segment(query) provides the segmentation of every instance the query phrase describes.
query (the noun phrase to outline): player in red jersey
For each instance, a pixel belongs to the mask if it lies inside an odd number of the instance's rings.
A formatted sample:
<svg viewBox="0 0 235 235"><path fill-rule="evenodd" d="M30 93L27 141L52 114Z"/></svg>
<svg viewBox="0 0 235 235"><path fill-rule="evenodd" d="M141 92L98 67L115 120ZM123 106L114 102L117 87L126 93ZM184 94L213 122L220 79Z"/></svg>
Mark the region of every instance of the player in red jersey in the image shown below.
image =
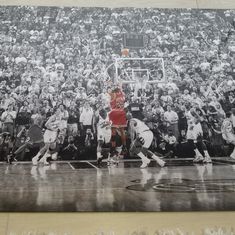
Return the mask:
<svg viewBox="0 0 235 235"><path fill-rule="evenodd" d="M115 108L112 109L109 114L109 120L110 120L112 124L111 128L112 132L111 145L111 155L115 154L116 144L116 138L120 133L121 139L123 152L126 152L126 136L125 129L127 126L126 112L124 108L124 102L121 100L120 102L116 102Z"/></svg>
<svg viewBox="0 0 235 235"><path fill-rule="evenodd" d="M119 88L115 88L110 94L111 99L110 101L110 105L111 109L115 109L117 107L117 103L119 104L123 104L124 106L125 100L125 95L123 91Z"/></svg>

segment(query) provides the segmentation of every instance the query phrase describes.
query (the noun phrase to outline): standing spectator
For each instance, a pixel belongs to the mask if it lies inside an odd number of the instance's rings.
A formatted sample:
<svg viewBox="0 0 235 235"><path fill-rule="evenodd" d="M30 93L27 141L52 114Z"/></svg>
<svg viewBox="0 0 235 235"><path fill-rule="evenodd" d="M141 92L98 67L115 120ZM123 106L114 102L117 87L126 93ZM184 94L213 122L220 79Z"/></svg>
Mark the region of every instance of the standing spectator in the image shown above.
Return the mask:
<svg viewBox="0 0 235 235"><path fill-rule="evenodd" d="M3 132L9 132L12 137L14 133L14 124L16 117L16 111L13 110L13 106L11 103L6 110L2 114L1 119L3 123Z"/></svg>
<svg viewBox="0 0 235 235"><path fill-rule="evenodd" d="M81 109L80 114L81 112L80 117L80 124L82 132L82 134L85 138L86 133L88 129L92 130L92 128L94 112L92 108L89 103L89 102L86 101L84 105Z"/></svg>
<svg viewBox="0 0 235 235"><path fill-rule="evenodd" d="M61 144L65 143L64 142L65 137L67 132L67 123L69 116L68 111L66 110L64 105L60 103L59 108L61 119L59 130L60 130L58 137L60 145Z"/></svg>
<svg viewBox="0 0 235 235"><path fill-rule="evenodd" d="M178 121L179 119L177 113L174 111L172 109L170 105L167 106L167 110L164 114L164 120L167 122L168 132L170 129L177 140L179 136Z"/></svg>
<svg viewBox="0 0 235 235"><path fill-rule="evenodd" d="M76 136L78 134L78 130L79 118L80 116L78 111L74 108L69 111L68 124L68 136Z"/></svg>

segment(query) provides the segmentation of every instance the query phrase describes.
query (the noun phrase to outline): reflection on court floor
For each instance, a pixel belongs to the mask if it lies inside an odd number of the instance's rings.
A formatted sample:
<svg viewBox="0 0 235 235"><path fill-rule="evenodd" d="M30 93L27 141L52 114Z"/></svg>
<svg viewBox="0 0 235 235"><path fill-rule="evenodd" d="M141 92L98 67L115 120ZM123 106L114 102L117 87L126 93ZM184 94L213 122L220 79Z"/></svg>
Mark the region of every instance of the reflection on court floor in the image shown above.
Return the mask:
<svg viewBox="0 0 235 235"><path fill-rule="evenodd" d="M95 161L68 161L54 162L47 166L40 165L36 166L32 166L31 162L18 162L12 165L8 165L4 163L0 163L0 211L198 211L235 210L235 162L228 158L217 158L213 160L213 164L194 164L192 159L168 159L165 168L159 168L154 161L150 163L149 167L144 169L140 169L141 162L137 160L121 160L118 165L108 166L106 162L102 163L101 167L97 166Z"/></svg>

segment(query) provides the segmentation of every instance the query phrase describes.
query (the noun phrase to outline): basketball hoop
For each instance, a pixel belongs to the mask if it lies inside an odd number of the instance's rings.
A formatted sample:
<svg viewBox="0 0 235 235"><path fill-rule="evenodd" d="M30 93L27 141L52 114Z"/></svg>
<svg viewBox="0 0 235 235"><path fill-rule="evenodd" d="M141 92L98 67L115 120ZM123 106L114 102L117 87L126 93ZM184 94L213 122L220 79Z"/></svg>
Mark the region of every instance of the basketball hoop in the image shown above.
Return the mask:
<svg viewBox="0 0 235 235"><path fill-rule="evenodd" d="M152 71L156 71L160 69L162 71L163 75L163 80L165 80L166 79L165 74L165 68L164 59L159 57L145 58L136 58L118 57L120 58L115 58L115 64L114 62L116 74L115 79L116 81L120 79L120 73L126 75L129 79L130 77L130 81L134 82L136 73L146 71L148 77L150 77L150 74L152 74ZM154 82L158 80L158 78L152 75L151 82L153 81ZM124 49L122 50L124 54L128 52L129 54L129 49ZM158 66L155 66L155 70L151 69L153 64ZM130 66L136 63L140 64L138 65L140 66Z"/></svg>

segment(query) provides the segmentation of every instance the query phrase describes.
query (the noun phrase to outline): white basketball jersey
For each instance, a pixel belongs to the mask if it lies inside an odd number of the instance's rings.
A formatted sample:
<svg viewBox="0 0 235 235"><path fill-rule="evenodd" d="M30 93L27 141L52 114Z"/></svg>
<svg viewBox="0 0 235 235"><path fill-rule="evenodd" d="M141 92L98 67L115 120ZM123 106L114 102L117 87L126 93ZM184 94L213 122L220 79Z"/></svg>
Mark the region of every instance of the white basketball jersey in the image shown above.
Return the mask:
<svg viewBox="0 0 235 235"><path fill-rule="evenodd" d="M136 123L136 125L134 125L134 130L136 133L137 134L141 134L142 132L150 130L148 126L143 122L138 119L133 118L132 121L133 119Z"/></svg>
<svg viewBox="0 0 235 235"><path fill-rule="evenodd" d="M108 115L104 120L99 114L99 120L97 124L97 138L98 140L102 140L106 143L109 143L111 139L111 125L109 124L109 120Z"/></svg>
<svg viewBox="0 0 235 235"><path fill-rule="evenodd" d="M47 122L46 125L50 130L57 131L59 128L61 120L60 117L58 117L54 115L50 117Z"/></svg>
<svg viewBox="0 0 235 235"><path fill-rule="evenodd" d="M103 118L99 115L99 120L97 124L98 127L101 128L105 128L103 127L107 125L106 124L110 123L109 122L108 114L107 117L105 119Z"/></svg>

